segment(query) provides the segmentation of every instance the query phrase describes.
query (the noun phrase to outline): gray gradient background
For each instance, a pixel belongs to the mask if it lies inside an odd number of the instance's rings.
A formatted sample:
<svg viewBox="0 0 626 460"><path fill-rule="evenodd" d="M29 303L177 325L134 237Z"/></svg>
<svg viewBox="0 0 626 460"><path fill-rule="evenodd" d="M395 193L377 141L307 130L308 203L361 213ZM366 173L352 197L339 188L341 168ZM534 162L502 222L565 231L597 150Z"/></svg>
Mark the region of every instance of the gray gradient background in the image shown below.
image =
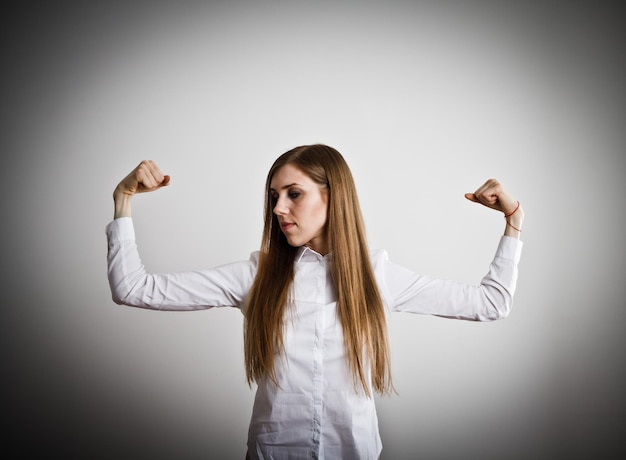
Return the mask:
<svg viewBox="0 0 626 460"><path fill-rule="evenodd" d="M263 179L274 157L297 144L325 142L344 152L357 181L372 247L386 248L394 261L426 274L475 283L486 270L504 225L501 216L462 198L489 177L498 178L525 206L524 249L514 310L504 322L477 324L408 315L394 316L390 325L397 396L377 400L385 459L488 459L599 458L611 451L624 452L622 437L626 434L624 330L625 321L624 38L616 8L605 2L386 2L111 2L39 6L31 1L3 16L2 141L3 234L2 321L4 450L15 448L22 456L49 453L62 458L243 458L253 393L243 378L242 315L233 309L188 313L159 313L113 305L106 280L104 227L112 217L111 193L117 182L143 158L154 159L173 180L170 188L135 199L134 214L142 258L150 271L193 269L246 258L260 243Z"/></svg>

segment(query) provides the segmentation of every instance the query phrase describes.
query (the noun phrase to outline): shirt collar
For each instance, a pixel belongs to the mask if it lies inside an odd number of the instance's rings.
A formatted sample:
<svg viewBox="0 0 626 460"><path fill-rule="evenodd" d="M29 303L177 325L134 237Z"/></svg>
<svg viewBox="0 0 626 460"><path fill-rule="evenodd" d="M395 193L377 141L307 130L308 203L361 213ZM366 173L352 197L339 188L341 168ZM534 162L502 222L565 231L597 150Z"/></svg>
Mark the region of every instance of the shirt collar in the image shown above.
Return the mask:
<svg viewBox="0 0 626 460"><path fill-rule="evenodd" d="M303 262L317 262L321 260L329 260L331 255L330 254L323 256L314 250L306 246L302 246L298 248L295 259L296 263Z"/></svg>

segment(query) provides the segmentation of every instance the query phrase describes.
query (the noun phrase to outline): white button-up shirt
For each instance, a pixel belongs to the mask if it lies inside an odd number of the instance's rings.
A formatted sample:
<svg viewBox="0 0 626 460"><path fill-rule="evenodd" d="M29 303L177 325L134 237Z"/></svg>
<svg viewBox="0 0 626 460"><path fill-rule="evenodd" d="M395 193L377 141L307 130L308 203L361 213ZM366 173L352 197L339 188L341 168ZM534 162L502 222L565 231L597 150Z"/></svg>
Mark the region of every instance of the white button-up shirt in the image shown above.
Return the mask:
<svg viewBox="0 0 626 460"><path fill-rule="evenodd" d="M330 274L328 258L302 246L297 254L294 283L285 320L285 353L276 360L278 387L268 380L258 382L249 430L248 451L251 459L377 459L382 449L374 400L366 396L361 388L355 385L345 357L342 328L336 313L336 293ZM256 274L258 253L253 253L250 259L209 269L167 274L149 274L144 271L137 249L132 218L118 218L106 227L108 242L108 273L113 300L119 304L159 310L194 310L228 306L243 309L246 297ZM503 236L487 273L476 287L416 274L389 261L385 251L373 251L371 257L374 272L387 312L401 311L478 321L487 321L506 317L511 309L522 245L520 240Z"/></svg>

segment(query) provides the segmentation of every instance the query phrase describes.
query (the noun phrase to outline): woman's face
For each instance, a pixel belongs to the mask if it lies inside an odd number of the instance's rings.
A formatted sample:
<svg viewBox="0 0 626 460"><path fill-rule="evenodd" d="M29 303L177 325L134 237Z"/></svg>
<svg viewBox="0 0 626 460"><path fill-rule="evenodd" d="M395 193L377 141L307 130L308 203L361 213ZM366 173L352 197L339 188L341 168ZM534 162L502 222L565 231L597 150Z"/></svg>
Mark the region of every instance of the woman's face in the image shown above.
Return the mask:
<svg viewBox="0 0 626 460"><path fill-rule="evenodd" d="M281 229L289 244L295 247L306 246L323 255L328 253L326 237L326 228L328 201L328 192L325 187L321 187L308 176L292 164L287 164L275 171L270 184L270 190L274 206L273 211L277 218Z"/></svg>

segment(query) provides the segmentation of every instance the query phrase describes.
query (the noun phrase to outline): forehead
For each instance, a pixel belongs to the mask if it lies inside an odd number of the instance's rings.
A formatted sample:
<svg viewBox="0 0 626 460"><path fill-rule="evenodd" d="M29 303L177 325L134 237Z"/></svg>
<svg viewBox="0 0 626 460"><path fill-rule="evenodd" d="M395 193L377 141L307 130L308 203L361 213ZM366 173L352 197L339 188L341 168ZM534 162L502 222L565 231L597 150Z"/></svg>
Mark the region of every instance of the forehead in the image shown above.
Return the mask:
<svg viewBox="0 0 626 460"><path fill-rule="evenodd" d="M276 190L280 189L284 187L296 184L299 185L310 185L315 184L311 178L301 170L292 164L286 164L275 171L271 179L270 188Z"/></svg>

